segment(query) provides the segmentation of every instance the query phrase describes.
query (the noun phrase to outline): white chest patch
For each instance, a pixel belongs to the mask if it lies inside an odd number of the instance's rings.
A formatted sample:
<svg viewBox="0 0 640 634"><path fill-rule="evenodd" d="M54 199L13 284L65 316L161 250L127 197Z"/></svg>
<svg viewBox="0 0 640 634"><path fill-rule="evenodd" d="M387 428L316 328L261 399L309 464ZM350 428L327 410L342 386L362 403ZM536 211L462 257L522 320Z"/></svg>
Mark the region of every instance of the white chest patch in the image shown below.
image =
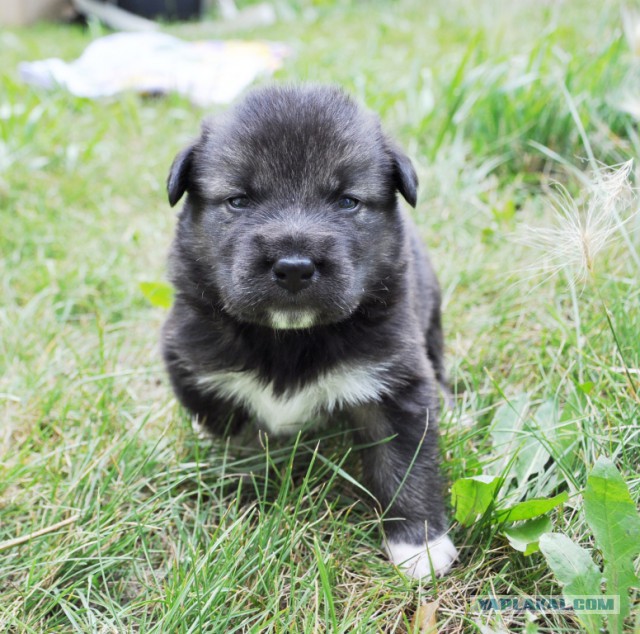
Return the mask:
<svg viewBox="0 0 640 634"><path fill-rule="evenodd" d="M295 391L289 391L281 395L275 395L272 384L266 384L260 381L255 372L218 372L198 377L197 382L198 386L208 391L215 392L244 406L256 416L274 433L295 433L309 421L347 405L356 405L379 400L385 394L389 392L391 385L390 379L387 375L388 367L385 363L374 365L342 365L320 376L316 381L307 384Z"/></svg>
<svg viewBox="0 0 640 634"><path fill-rule="evenodd" d="M289 311L272 311L271 314L272 325L274 329L301 329L310 328L314 322L314 313L311 311L299 311L295 312Z"/></svg>

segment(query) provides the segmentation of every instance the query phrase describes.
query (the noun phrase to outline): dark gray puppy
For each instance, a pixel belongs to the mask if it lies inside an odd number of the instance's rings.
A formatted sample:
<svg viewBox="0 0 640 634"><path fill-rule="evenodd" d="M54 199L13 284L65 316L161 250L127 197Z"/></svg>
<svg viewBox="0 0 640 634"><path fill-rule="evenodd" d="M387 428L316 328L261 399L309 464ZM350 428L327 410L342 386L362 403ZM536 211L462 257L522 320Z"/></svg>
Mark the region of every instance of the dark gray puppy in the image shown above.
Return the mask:
<svg viewBox="0 0 640 634"><path fill-rule="evenodd" d="M171 274L177 296L163 333L164 357L175 392L183 405L215 434L233 433L251 419L275 434L296 432L305 424L337 414L350 421L357 438L371 447L363 451L365 482L386 512L384 546L391 560L416 578L447 572L457 552L447 535L438 462L437 429L440 384L444 382L440 295L437 280L411 221L397 203L397 191L415 207L418 181L410 160L384 135L376 116L362 110L338 88L308 87L270 87L254 91L222 117L204 123L200 138L176 156L167 182L172 207L187 193L171 254Z"/></svg>

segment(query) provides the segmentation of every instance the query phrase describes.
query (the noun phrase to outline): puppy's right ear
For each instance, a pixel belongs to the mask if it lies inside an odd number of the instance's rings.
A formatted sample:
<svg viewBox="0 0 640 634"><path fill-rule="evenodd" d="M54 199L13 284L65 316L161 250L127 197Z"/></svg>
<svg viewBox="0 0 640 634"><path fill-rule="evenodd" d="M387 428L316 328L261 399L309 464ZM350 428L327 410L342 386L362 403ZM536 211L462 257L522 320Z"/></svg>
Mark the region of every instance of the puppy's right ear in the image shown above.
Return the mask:
<svg viewBox="0 0 640 634"><path fill-rule="evenodd" d="M169 202L172 207L176 205L183 195L189 188L191 184L191 174L193 162L194 145L191 145L180 152L173 161L167 181L167 189Z"/></svg>
<svg viewBox="0 0 640 634"><path fill-rule="evenodd" d="M392 156L394 180L398 191L413 208L416 208L417 200L418 177L411 161L398 146L392 146Z"/></svg>

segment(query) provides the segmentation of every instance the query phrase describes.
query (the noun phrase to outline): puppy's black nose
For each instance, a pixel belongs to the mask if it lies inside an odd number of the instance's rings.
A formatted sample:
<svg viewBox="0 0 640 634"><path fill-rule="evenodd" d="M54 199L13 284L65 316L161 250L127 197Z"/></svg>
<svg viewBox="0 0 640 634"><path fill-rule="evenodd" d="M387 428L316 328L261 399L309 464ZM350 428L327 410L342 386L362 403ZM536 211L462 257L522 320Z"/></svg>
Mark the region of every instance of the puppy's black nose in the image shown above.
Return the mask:
<svg viewBox="0 0 640 634"><path fill-rule="evenodd" d="M316 270L314 262L309 257L291 256L282 258L276 261L272 268L275 278L276 283L283 288L292 293L296 293L305 288L310 284Z"/></svg>

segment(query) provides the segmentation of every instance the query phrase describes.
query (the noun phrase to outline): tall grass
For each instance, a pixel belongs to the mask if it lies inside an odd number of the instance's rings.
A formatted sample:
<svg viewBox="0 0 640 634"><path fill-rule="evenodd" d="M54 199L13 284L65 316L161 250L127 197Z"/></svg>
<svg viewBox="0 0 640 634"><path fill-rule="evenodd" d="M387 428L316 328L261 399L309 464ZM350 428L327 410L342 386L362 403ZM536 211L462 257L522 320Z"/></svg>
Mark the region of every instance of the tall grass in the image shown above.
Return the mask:
<svg viewBox="0 0 640 634"><path fill-rule="evenodd" d="M378 522L359 483L358 451L345 431L336 428L264 446L235 440L227 443L200 438L173 399L156 350L164 310L148 305L139 282L162 280L174 219L164 198L164 180L173 155L197 131L202 112L176 96L158 100L125 95L101 103L35 90L19 83L15 66L24 59L77 56L98 31L45 24L32 29L0 32L0 291L0 629L11 632L406 632L420 603L438 600L438 631L577 631L576 621L563 614L536 614L533 625L522 615L479 614L471 611L471 597L480 594L558 594L561 590L539 552L526 557L512 549L490 515L465 528L453 521L452 536L461 553L460 563L448 577L425 585L405 579L381 554ZM479 474L502 474L509 483L501 492L512 502L569 491L569 503L552 513L553 529L587 545L592 537L580 511L580 495L590 466L603 454L614 460L637 499L640 461L638 219L635 206L614 222L583 286L562 275L529 278L558 243L548 231L558 219L549 198L555 182L561 183L582 214L581 197L588 201L589 157L610 166L635 158L640 148L633 113L618 107L638 64L624 37L618 3L455 2L275 2L283 18L275 26L239 35L286 41L296 53L276 80L339 82L377 112L414 158L422 183L416 216L443 285L448 363L457 398L455 411L442 416L443 469L449 482ZM510 425L522 440L501 451L498 438ZM527 451L537 456L536 469L524 468Z"/></svg>

